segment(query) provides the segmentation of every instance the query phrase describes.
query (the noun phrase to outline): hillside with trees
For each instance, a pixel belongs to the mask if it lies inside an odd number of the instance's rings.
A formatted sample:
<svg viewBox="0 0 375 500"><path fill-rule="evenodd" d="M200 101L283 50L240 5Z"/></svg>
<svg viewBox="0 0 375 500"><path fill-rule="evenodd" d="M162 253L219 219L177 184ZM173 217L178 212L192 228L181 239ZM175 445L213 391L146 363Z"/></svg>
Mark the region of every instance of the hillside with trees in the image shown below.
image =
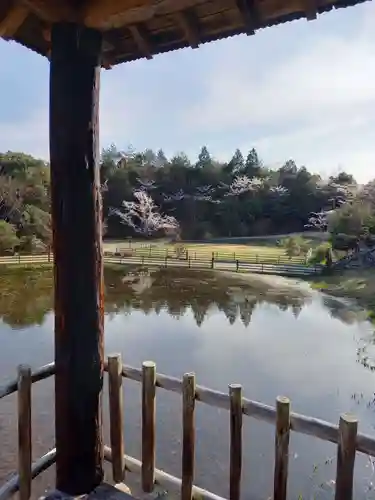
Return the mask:
<svg viewBox="0 0 375 500"><path fill-rule="evenodd" d="M131 148L120 152L114 145L101 152L101 177L106 238L123 238L131 236L158 236L165 231L173 220L178 221L179 236L184 239L201 239L268 235L303 231L309 228L321 231L329 230L336 239L347 235L361 239L375 233L375 181L363 186L358 186L353 176L344 172L328 179L323 179L303 166L297 166L293 160L288 160L279 168L270 168L262 162L254 148L245 155L238 149L228 163L216 161L206 147L202 147L196 162L192 162L183 152L168 159L162 150L137 152ZM47 250L51 244L50 190L50 172L48 163L23 153L8 152L0 154L0 254ZM138 209L145 209L140 199L152 203L154 213L165 214L159 219L160 227L154 226L151 232L149 224L138 226L130 221L125 209L132 210L134 215Z"/></svg>

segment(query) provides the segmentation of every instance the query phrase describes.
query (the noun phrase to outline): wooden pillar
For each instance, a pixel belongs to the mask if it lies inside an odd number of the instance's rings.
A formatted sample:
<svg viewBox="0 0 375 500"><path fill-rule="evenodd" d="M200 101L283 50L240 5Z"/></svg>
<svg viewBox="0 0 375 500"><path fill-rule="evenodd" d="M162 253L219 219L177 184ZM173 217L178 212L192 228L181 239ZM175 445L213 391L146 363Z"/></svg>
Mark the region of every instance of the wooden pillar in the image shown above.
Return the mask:
<svg viewBox="0 0 375 500"><path fill-rule="evenodd" d="M100 32L72 23L60 23L53 26L51 36L50 99L50 146L55 294L55 356L56 370L55 387L56 437L56 488L72 495L84 494L95 488L103 479L103 457L101 399L103 380L103 276L101 204L98 157L98 121L100 58L102 38Z"/></svg>

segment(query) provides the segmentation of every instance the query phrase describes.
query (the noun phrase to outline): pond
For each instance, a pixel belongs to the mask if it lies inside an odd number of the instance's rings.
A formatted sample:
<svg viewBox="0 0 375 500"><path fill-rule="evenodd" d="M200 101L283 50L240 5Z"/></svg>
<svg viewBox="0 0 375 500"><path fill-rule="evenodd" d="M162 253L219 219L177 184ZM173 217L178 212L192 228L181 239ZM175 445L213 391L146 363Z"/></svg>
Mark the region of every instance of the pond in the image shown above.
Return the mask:
<svg viewBox="0 0 375 500"><path fill-rule="evenodd" d="M105 274L106 292L105 353L120 352L124 363L139 367L144 360L155 360L158 372L181 378L184 372L195 371L198 384L227 392L229 383L242 383L245 397L273 405L278 394L289 396L294 411L337 423L341 412L355 412L360 420L360 431L374 434L374 398L375 376L368 361L373 343L373 328L362 311L343 299L335 299L310 289L308 284L281 278L196 271L107 268ZM0 284L0 379L3 383L13 377L18 363L28 363L35 368L53 360L53 318L52 273L48 269L3 269ZM224 496L228 496L228 413L197 403L196 484ZM331 498L336 462L334 445L292 433L288 498ZM274 429L271 425L244 417L243 498L267 500L272 494ZM181 427L181 403L178 395L159 390L157 396L157 467L180 477ZM33 386L33 455L35 459L53 445L53 380L47 380ZM0 402L0 432L1 450L0 481L16 468L16 399L9 396ZM124 401L125 413L125 446L127 454L140 458L140 385L126 380ZM356 463L355 498L372 498L373 463L366 457L358 454ZM35 497L52 484L51 471L35 482ZM104 439L109 443L107 426Z"/></svg>

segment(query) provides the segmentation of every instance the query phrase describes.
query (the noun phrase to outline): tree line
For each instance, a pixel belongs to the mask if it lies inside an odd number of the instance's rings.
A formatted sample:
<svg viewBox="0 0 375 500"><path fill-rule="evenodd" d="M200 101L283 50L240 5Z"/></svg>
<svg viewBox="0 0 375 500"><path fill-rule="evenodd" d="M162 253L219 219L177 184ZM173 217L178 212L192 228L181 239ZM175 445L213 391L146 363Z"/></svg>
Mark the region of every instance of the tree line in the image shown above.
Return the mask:
<svg viewBox="0 0 375 500"><path fill-rule="evenodd" d="M271 168L263 163L255 149L251 149L246 156L238 149L227 163L215 159L204 145L195 162L191 161L186 154L180 153L168 158L162 150L155 152L150 149L139 152L130 147L124 152L113 145L101 151L101 180L105 237L113 238L161 236L172 229L183 239L195 240L279 234L309 230L330 231L333 235L346 234L358 238L375 233L375 181L360 187L351 174L343 172L326 180L290 159L278 168ZM50 171L48 163L23 153L7 152L0 154L0 253L25 252L45 249L51 245L50 189Z"/></svg>

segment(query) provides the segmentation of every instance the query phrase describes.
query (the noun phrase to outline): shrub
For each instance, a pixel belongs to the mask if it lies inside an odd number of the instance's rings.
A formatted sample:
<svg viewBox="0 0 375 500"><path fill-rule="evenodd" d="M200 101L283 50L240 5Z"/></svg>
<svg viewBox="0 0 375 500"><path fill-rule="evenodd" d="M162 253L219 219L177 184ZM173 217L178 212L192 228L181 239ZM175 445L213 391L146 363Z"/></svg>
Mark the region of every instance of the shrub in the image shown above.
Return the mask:
<svg viewBox="0 0 375 500"><path fill-rule="evenodd" d="M41 240L34 236L23 236L25 237L21 237L19 245L19 251L20 253L31 254L42 254L46 252L47 251L47 247Z"/></svg>
<svg viewBox="0 0 375 500"><path fill-rule="evenodd" d="M295 256L306 255L309 249L309 245L307 241L303 237L297 236L292 236L283 239L279 241L278 246L284 247L286 255L291 259Z"/></svg>
<svg viewBox="0 0 375 500"><path fill-rule="evenodd" d="M339 233L337 234L333 234L331 237L332 248L335 250L348 251L357 247L359 242L359 238L358 237L354 235L350 235L343 233Z"/></svg>
<svg viewBox="0 0 375 500"><path fill-rule="evenodd" d="M176 243L174 246L174 250L175 256L177 259L181 259L186 258L186 250L187 252L185 245L182 243Z"/></svg>
<svg viewBox="0 0 375 500"><path fill-rule="evenodd" d="M19 243L19 240L16 233L16 230L13 225L10 224L5 221L0 221L0 255L13 254L15 250Z"/></svg>
<svg viewBox="0 0 375 500"><path fill-rule="evenodd" d="M331 265L333 260L332 255L332 248L330 243L329 242L325 242L316 247L312 252L311 258L309 259L309 263L314 264L324 264L328 266L330 266Z"/></svg>

